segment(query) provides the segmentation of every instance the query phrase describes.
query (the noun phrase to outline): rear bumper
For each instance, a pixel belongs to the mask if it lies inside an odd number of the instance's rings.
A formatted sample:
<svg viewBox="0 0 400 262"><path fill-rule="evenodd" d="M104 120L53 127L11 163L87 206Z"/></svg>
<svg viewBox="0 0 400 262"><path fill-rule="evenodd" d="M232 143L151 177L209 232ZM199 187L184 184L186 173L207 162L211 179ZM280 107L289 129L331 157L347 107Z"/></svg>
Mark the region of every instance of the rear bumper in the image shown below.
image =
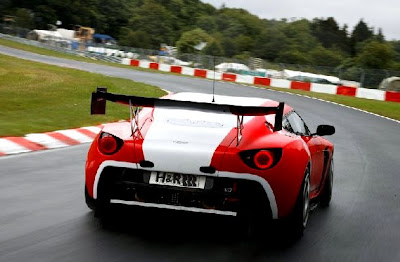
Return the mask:
<svg viewBox="0 0 400 262"><path fill-rule="evenodd" d="M148 183L148 175L150 171L143 169L138 169L136 164L123 162L111 161L104 161L97 171L94 184L88 186L93 186L93 200L95 203L101 201L106 201L112 204L174 210L230 216L237 216L241 211L256 210L274 219L278 219L278 210L273 192L267 181L258 176L250 174L242 174L227 172L220 172L211 175L207 174L207 181L211 181L212 186L205 189L179 188L166 186L153 185ZM237 192L230 192L226 189L232 188L233 183L237 185Z"/></svg>

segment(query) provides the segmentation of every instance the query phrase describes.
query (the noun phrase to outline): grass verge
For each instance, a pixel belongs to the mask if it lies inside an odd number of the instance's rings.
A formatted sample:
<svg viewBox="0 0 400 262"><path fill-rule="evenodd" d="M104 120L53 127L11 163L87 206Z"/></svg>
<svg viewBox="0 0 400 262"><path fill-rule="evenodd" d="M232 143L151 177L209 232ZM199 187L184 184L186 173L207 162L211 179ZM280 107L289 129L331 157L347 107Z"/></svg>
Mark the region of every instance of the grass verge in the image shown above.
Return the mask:
<svg viewBox="0 0 400 262"><path fill-rule="evenodd" d="M97 86L107 86L110 92L129 94L150 97L158 97L167 93L156 87L123 79L114 78L86 72L17 59L0 54L0 136L19 136L29 133L50 131L97 124L129 118L129 111L127 107L108 102L107 115L103 116L90 116L90 96Z"/></svg>

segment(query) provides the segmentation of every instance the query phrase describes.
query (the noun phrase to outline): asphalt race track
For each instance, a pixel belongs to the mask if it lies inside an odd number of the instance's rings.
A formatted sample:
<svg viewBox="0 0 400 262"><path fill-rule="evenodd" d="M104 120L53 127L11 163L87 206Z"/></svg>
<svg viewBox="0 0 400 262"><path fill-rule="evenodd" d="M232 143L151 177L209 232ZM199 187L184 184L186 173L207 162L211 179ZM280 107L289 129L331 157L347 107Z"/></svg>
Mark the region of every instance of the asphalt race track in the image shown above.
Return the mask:
<svg viewBox="0 0 400 262"><path fill-rule="evenodd" d="M318 124L333 124L336 128L336 134L328 138L335 143L335 170L333 200L330 208L314 210L303 238L291 245L233 240L231 234L235 229L233 225L224 221L203 218L191 224L193 217L177 216L171 217L167 214L159 214L144 219L132 217L132 221L124 221L120 227L103 228L86 206L83 199L84 165L88 145L4 157L0 158L0 261L158 261L400 261L400 124L396 122L362 112L309 98L228 83L216 82L216 94L263 97L288 102L301 114L313 132ZM0 46L0 52L26 59L130 79L158 86L173 92L189 91L211 93L213 83L207 80L130 70L37 55Z"/></svg>

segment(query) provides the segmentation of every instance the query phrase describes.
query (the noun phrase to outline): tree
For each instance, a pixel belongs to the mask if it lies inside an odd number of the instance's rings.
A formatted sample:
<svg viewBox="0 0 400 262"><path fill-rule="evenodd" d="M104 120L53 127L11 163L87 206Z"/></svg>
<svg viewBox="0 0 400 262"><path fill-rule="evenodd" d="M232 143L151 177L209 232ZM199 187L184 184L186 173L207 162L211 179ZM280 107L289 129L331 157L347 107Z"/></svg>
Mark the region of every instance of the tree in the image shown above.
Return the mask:
<svg viewBox="0 0 400 262"><path fill-rule="evenodd" d="M312 64L322 66L328 66L335 67L339 65L343 59L343 58L342 54L338 51L336 49L336 51L324 48L321 44L309 52L309 54Z"/></svg>
<svg viewBox="0 0 400 262"><path fill-rule="evenodd" d="M325 20L326 19L314 19L311 24L311 27L312 33L319 41L322 45L322 46L326 48L330 48L337 44L341 41L340 29L337 23L333 17L330 17Z"/></svg>
<svg viewBox="0 0 400 262"><path fill-rule="evenodd" d="M351 43L348 31L348 27L347 24L344 24L340 31L342 42L343 43L340 47L345 53L346 55L350 55L351 53Z"/></svg>
<svg viewBox="0 0 400 262"><path fill-rule="evenodd" d="M196 51L195 46L203 42L208 43L209 43L214 39L203 30L199 28L196 28L196 29L189 31L183 33L178 41L177 40L176 47L177 45L179 51L183 53L196 53Z"/></svg>
<svg viewBox="0 0 400 262"><path fill-rule="evenodd" d="M54 25L58 19L57 15L55 10L45 5L40 5L35 8L34 12L35 16L35 22L36 26L40 29L46 29L48 28L48 24L52 24Z"/></svg>
<svg viewBox="0 0 400 262"><path fill-rule="evenodd" d="M202 15L204 16L200 16L197 20L196 25L200 28L206 31L207 32L212 32L216 29L216 25L215 20L214 18L208 15Z"/></svg>
<svg viewBox="0 0 400 262"><path fill-rule="evenodd" d="M356 58L356 61L359 67L363 68L382 69L389 68L394 55L394 51L390 45L385 43L380 43L376 41L372 41L364 45L361 51Z"/></svg>
<svg viewBox="0 0 400 262"><path fill-rule="evenodd" d="M373 37L373 30L371 30L365 22L361 19L357 25L355 27L351 35L351 45L352 49L351 50L353 55L357 54L356 53L356 48L357 44L365 41Z"/></svg>
<svg viewBox="0 0 400 262"><path fill-rule="evenodd" d="M249 62L249 59L253 56L251 56L250 52L245 51L241 53L234 56L233 57L234 59L241 60L240 64L241 63L245 63L246 65L248 60Z"/></svg>
<svg viewBox="0 0 400 262"><path fill-rule="evenodd" d="M229 33L231 37L236 37L240 35L240 33L251 37L256 37L262 32L263 28L263 24L260 19L260 18L254 15L243 9L229 8L225 8L220 11L222 17L228 18L227 19L228 26L223 28L222 29Z"/></svg>
<svg viewBox="0 0 400 262"><path fill-rule="evenodd" d="M229 57L233 57L236 53L237 55L236 47L235 43L232 38L224 36L221 41L221 45L223 49L224 53L224 56Z"/></svg>
<svg viewBox="0 0 400 262"><path fill-rule="evenodd" d="M328 48L339 48L345 52L349 51L348 45L347 34L347 27L346 25L341 29L333 17L330 17L326 19L314 19L311 24L311 29L313 36L315 36L322 45L323 47Z"/></svg>
<svg viewBox="0 0 400 262"><path fill-rule="evenodd" d="M132 18L129 23L129 27L134 31L142 31L151 36L150 40L151 44L151 48L156 49L160 48L160 44L165 43L171 45L174 41L173 33L171 25L171 21L172 17L166 8L152 0L145 0L143 4L134 14Z"/></svg>
<svg viewBox="0 0 400 262"><path fill-rule="evenodd" d="M383 34L382 28L379 28L378 31L377 35L375 37L378 42L383 43L385 40L385 38Z"/></svg>
<svg viewBox="0 0 400 262"><path fill-rule="evenodd" d="M237 37L234 40L237 52L240 53L247 51L253 50L255 43L253 38L249 36L241 35Z"/></svg>
<svg viewBox="0 0 400 262"><path fill-rule="evenodd" d="M128 26L129 17L131 15L128 8L128 4L124 1L116 0L99 0L98 12L91 11L96 14L92 17L96 17L96 21L91 22L96 29L96 30L104 33L116 36L115 32L118 32L119 28Z"/></svg>
<svg viewBox="0 0 400 262"><path fill-rule="evenodd" d="M11 1L9 0L3 0L1 1L0 2L0 17L4 17L2 16L10 13L10 11Z"/></svg>
<svg viewBox="0 0 400 262"><path fill-rule="evenodd" d="M16 19L16 25L23 28L32 29L34 28L33 14L32 11L29 10L24 8L18 8L16 11L15 15Z"/></svg>
<svg viewBox="0 0 400 262"><path fill-rule="evenodd" d="M294 50L301 52L307 52L317 46L317 39L312 35L310 27L310 23L307 19L298 20L287 24L282 28L283 32L286 36L289 49Z"/></svg>
<svg viewBox="0 0 400 262"><path fill-rule="evenodd" d="M288 44L289 40L285 35L280 28L279 24L269 24L265 30L256 40L253 50L254 55L260 58L266 59L270 61L275 61L279 56L282 51L287 49Z"/></svg>
<svg viewBox="0 0 400 262"><path fill-rule="evenodd" d="M204 54L208 55L217 56L221 56L223 55L223 51L220 43L215 40L213 40L203 49Z"/></svg>
<svg viewBox="0 0 400 262"><path fill-rule="evenodd" d="M278 62L284 63L297 64L306 65L311 63L311 59L309 58L308 54L295 49L292 49L288 50L281 52L279 56L276 60Z"/></svg>
<svg viewBox="0 0 400 262"><path fill-rule="evenodd" d="M400 63L400 41L392 41L388 43L392 46L393 51L394 49L394 54L393 58L395 62Z"/></svg>
<svg viewBox="0 0 400 262"><path fill-rule="evenodd" d="M140 30L136 31L132 31L131 29L124 27L120 29L119 40L119 44L123 46L136 47L144 48L146 49L150 49L151 47L151 36L145 32Z"/></svg>
<svg viewBox="0 0 400 262"><path fill-rule="evenodd" d="M119 31L118 40L119 45L133 47L135 47L135 41L133 40L134 36L134 32L129 28L125 27L121 27Z"/></svg>

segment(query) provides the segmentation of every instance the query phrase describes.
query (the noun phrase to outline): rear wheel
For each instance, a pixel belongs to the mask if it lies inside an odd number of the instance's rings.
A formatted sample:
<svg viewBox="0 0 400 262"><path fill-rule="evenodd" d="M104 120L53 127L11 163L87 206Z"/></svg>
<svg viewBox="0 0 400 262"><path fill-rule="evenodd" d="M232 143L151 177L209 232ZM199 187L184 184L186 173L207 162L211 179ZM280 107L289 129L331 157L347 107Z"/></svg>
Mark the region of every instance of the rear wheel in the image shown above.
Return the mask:
<svg viewBox="0 0 400 262"><path fill-rule="evenodd" d="M301 222L301 230L302 232L305 228L308 222L309 215L310 209L310 173L308 167L305 179L303 183L302 192L301 199L302 197L301 206L302 213Z"/></svg>
<svg viewBox="0 0 400 262"><path fill-rule="evenodd" d="M87 189L86 184L85 186L85 200L87 205L90 209L94 211L94 216L100 219L102 224L104 227L108 227L112 223L111 216L112 212L110 211L111 207L110 206L110 202L105 199L101 199L97 200L97 201L90 196Z"/></svg>
<svg viewBox="0 0 400 262"><path fill-rule="evenodd" d="M332 159L330 164L329 167L323 190L321 193L319 201L319 205L322 207L326 207L329 206L330 202L331 202L333 185L333 159Z"/></svg>
<svg viewBox="0 0 400 262"><path fill-rule="evenodd" d="M265 193L264 189L258 183L256 187L254 184L249 184L245 187L241 187L241 196L239 212L237 217L239 221L239 232L240 237L248 240L253 239L258 239L266 235L270 228L272 220L272 216L270 208L269 200Z"/></svg>
<svg viewBox="0 0 400 262"><path fill-rule="evenodd" d="M271 224L272 220L264 214L251 213L247 213L240 216L239 219L238 237L242 240L256 240L264 238L268 234L271 229Z"/></svg>
<svg viewBox="0 0 400 262"><path fill-rule="evenodd" d="M87 205L90 209L94 211L94 216L100 218L107 217L107 216L110 212L109 213L110 206L110 202L103 198L98 200L97 201L90 196L87 189L86 184L85 187L85 201Z"/></svg>
<svg viewBox="0 0 400 262"><path fill-rule="evenodd" d="M303 232L307 225L310 212L310 170L308 166L305 173L303 182L293 211L291 215L284 225L285 226L285 230L291 237L296 238L300 238L303 234Z"/></svg>

